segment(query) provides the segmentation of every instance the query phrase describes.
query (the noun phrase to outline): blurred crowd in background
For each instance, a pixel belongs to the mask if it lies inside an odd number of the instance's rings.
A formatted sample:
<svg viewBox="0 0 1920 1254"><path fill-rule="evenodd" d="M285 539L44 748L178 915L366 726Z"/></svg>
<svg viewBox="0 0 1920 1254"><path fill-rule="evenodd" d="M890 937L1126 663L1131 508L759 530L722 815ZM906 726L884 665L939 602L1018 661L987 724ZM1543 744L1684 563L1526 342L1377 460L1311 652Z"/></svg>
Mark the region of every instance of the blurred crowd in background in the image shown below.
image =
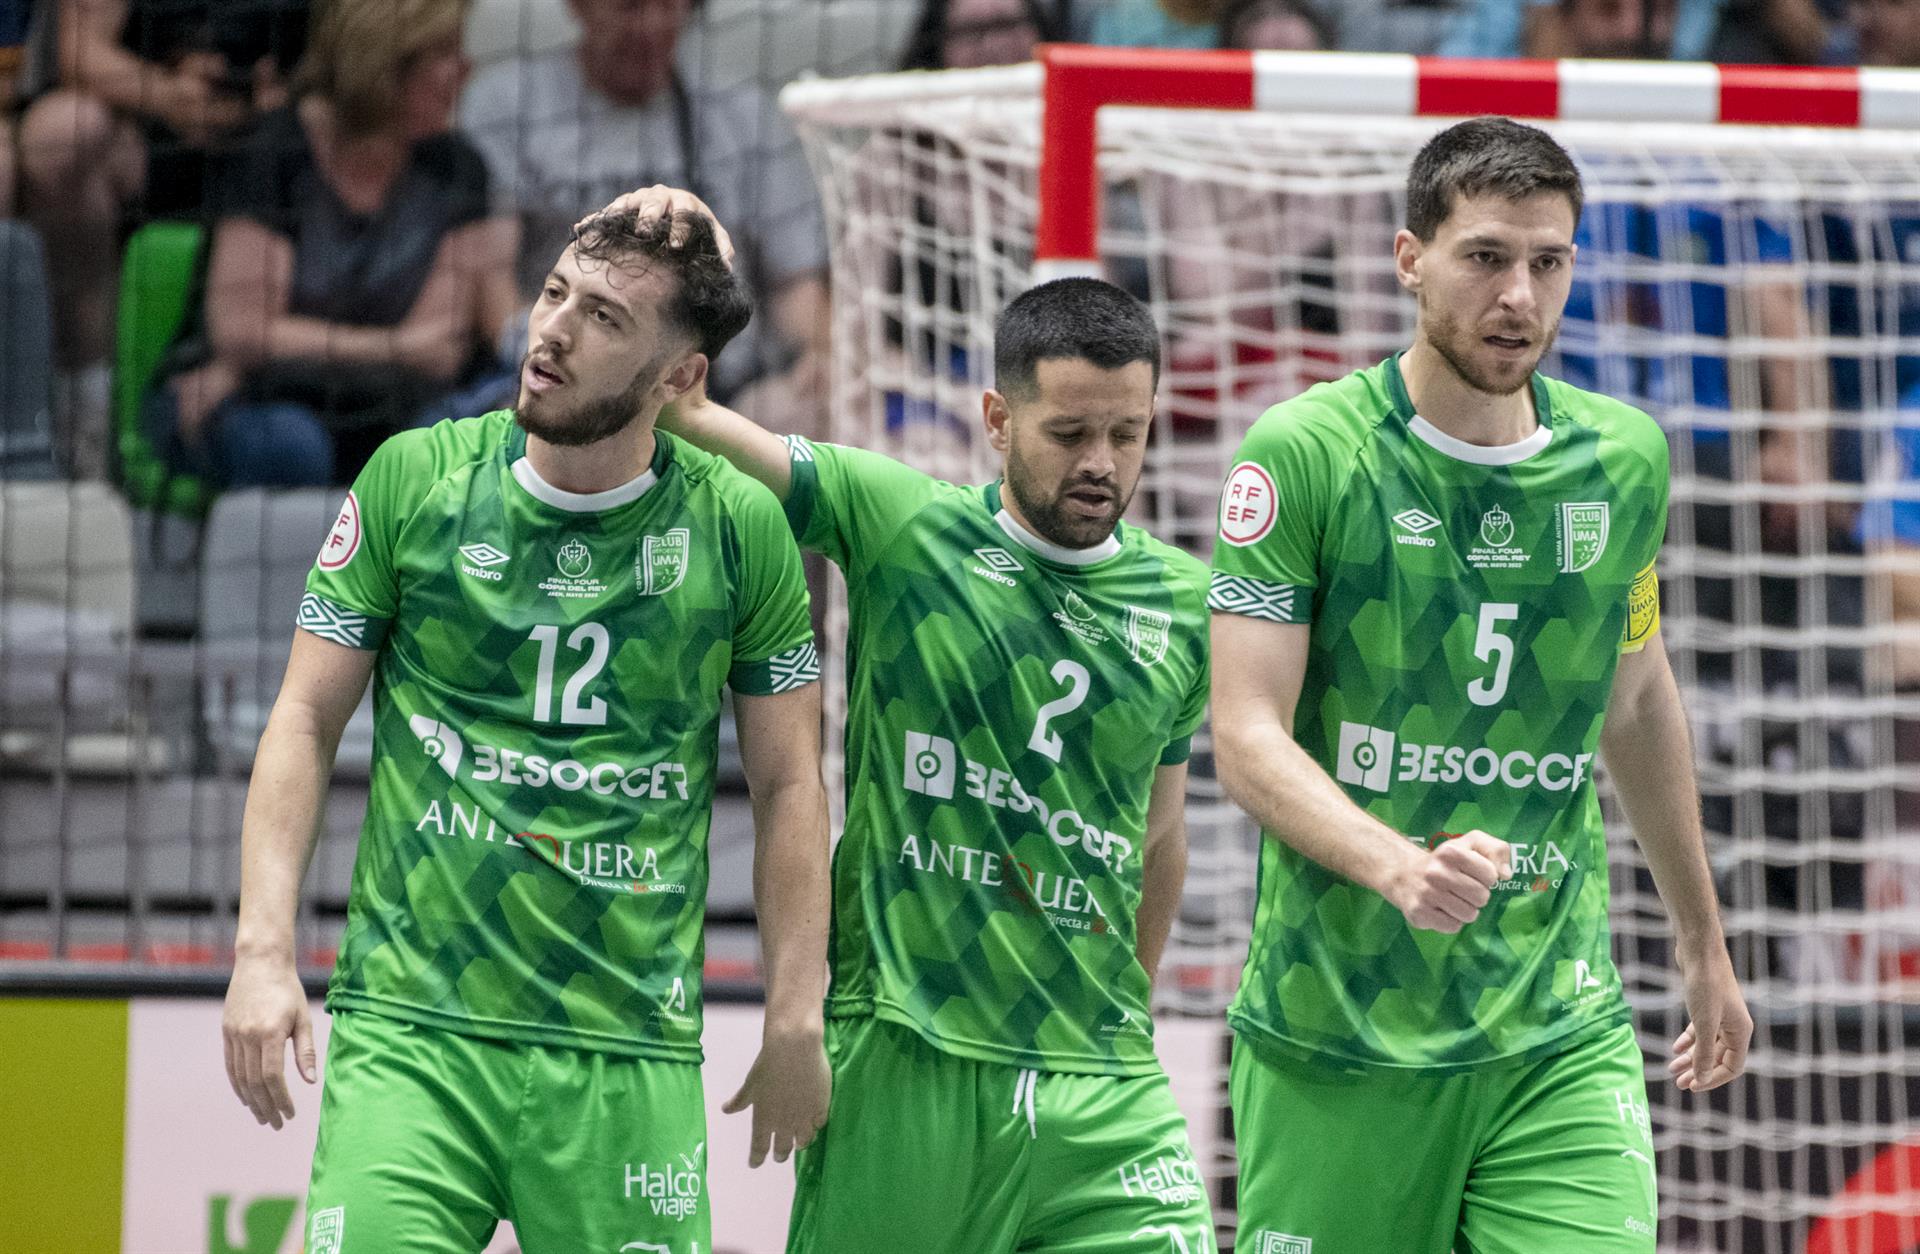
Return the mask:
<svg viewBox="0 0 1920 1254"><path fill-rule="evenodd" d="M715 391L776 429L819 432L825 423L829 326L826 246L814 180L773 95L792 74L983 66L1028 60L1037 42L1069 39L1116 46L1404 51L1473 57L1580 56L1899 66L1920 63L1920 0L805 0L0 0L0 469L6 476L110 481L144 507L190 511L228 488L346 484L378 441L399 429L512 403L529 301L578 216L629 188L660 181L698 190L733 231L759 307L753 328L716 366ZM1905 264L1920 245L1920 203L1781 225L1760 208L1592 206L1581 229L1584 254L1663 259L1675 248L1725 270L1724 282L1577 286L1569 323L1622 319L1699 338L1855 336L1860 347L1810 372L1785 357L1757 369L1757 407L1770 413L1903 407L1920 380L1920 355L1897 346L1920 329L1920 281L1868 298L1772 278L1813 249L1829 260ZM1898 424L1886 449L1784 420L1765 434L1757 466L1718 456L1700 412L1739 406L1739 385L1705 353L1693 375L1572 341L1558 364L1570 379L1656 408L1693 410L1700 474L1789 485L1916 476L1920 436ZM1920 503L1895 500L1878 509L1836 508L1831 523L1837 544L1920 543ZM777 47L787 15L827 16L815 49ZM1769 524L1784 535L1805 510L1782 505ZM753 42L727 37L751 22Z"/></svg>

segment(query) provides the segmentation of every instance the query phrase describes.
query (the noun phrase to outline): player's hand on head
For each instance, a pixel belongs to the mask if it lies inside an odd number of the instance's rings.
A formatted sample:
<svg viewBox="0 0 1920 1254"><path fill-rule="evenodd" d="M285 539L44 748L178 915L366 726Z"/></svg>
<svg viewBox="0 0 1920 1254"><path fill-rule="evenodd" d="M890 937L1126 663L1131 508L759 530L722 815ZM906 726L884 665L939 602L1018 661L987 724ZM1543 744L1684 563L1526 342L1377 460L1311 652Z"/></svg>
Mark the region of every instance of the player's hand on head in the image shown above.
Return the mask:
<svg viewBox="0 0 1920 1254"><path fill-rule="evenodd" d="M1493 887L1510 875L1512 862L1510 845L1484 832L1478 830L1443 841L1435 849L1415 854L1394 879L1386 895L1415 928L1453 934L1474 920L1491 898Z"/></svg>
<svg viewBox="0 0 1920 1254"><path fill-rule="evenodd" d="M1685 1091L1705 1092L1726 1084L1743 1073L1755 1025L1723 948L1682 968L1690 1022L1674 1043L1674 1056L1667 1067L1677 1087Z"/></svg>
<svg viewBox="0 0 1920 1254"><path fill-rule="evenodd" d="M306 993L291 962L275 962L243 956L237 959L224 1006L222 1031L227 1073L234 1092L259 1122L278 1129L296 1113L285 1078L286 1046L293 1042L296 1066L308 1085L318 1081L312 1026Z"/></svg>
<svg viewBox="0 0 1920 1254"><path fill-rule="evenodd" d="M827 1118L833 1079L818 1030L787 1034L768 1031L762 1048L739 1091L721 1107L728 1115L753 1108L748 1166L758 1168L771 1150L775 1162L784 1162L795 1152L810 1145Z"/></svg>
<svg viewBox="0 0 1920 1254"><path fill-rule="evenodd" d="M685 213L701 214L713 222L718 249L724 261L731 267L736 254L729 234L708 205L691 191L657 184L623 194L599 212L637 212L643 220L663 214L674 216ZM673 243L683 243L684 234L676 232Z"/></svg>

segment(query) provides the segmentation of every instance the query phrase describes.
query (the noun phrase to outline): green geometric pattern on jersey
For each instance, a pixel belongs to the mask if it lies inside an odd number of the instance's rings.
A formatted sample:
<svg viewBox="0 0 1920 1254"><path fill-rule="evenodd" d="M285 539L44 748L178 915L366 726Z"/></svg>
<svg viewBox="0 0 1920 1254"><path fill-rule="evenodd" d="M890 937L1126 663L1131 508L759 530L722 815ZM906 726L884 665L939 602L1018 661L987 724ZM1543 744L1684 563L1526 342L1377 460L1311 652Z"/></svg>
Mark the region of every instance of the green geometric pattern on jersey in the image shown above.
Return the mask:
<svg viewBox="0 0 1920 1254"><path fill-rule="evenodd" d="M571 498L516 476L526 437L508 412L397 435L366 466L310 577L299 625L339 644L380 650L374 674L375 740L368 812L353 873L348 924L328 996L330 1007L364 1009L476 1035L697 1062L707 847L722 686L764 695L803 685L817 675L799 557L773 494L719 460L660 434L649 489Z"/></svg>
<svg viewBox="0 0 1920 1254"><path fill-rule="evenodd" d="M962 487L939 481L877 454L789 437L793 476L786 512L802 545L833 559L845 572L850 607L845 830L835 855L830 1014L876 1014L916 1030L935 1047L962 1057L1051 1071L1134 1076L1156 1072L1146 975L1134 953L1147 813L1156 768L1185 761L1207 697L1206 570L1197 560L1122 524L1112 554L1080 566L1046 557L1006 528L997 484Z"/></svg>
<svg viewBox="0 0 1920 1254"><path fill-rule="evenodd" d="M1515 845L1515 870L1476 921L1454 936L1413 929L1387 900L1324 869L1270 834L1262 841L1255 925L1240 990L1228 1013L1235 1030L1299 1052L1350 1063L1453 1068L1549 1051L1621 1020L1627 1012L1610 956L1605 845L1591 768L1628 619L1630 585L1653 562L1664 533L1669 465L1663 435L1642 412L1536 375L1532 391L1542 432L1507 456L1454 442L1415 416L1395 359L1272 407L1249 432L1224 491L1211 597L1214 609L1311 625L1308 662L1293 729L1298 742L1371 814L1416 841L1482 829Z"/></svg>

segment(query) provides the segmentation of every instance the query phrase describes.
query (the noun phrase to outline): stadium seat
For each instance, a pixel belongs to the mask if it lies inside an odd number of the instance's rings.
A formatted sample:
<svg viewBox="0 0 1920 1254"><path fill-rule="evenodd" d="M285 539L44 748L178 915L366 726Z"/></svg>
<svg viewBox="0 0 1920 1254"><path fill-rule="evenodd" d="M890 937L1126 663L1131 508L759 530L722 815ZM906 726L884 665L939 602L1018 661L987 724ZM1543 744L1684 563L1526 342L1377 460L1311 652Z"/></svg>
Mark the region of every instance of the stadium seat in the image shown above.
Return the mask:
<svg viewBox="0 0 1920 1254"><path fill-rule="evenodd" d="M57 761L65 769L88 774L118 774L133 769L141 752L148 770L164 769L173 756L171 743L146 732L154 692L134 655L134 572L132 527L126 504L110 486L100 483L23 482L0 484L0 760L12 767L52 769Z"/></svg>
<svg viewBox="0 0 1920 1254"><path fill-rule="evenodd" d="M112 403L112 413L122 487L131 503L170 514L203 515L213 490L200 479L170 472L140 428L141 401L185 313L204 236L201 226L185 222L154 222L136 231L128 243L123 264L118 310Z"/></svg>
<svg viewBox="0 0 1920 1254"><path fill-rule="evenodd" d="M338 513L341 493L336 489L248 489L220 495L208 516L201 556L199 638L205 664L201 708L217 759L238 769L249 765L284 674L296 615L315 553ZM372 755L371 697L363 699L342 736L336 773L364 777Z"/></svg>

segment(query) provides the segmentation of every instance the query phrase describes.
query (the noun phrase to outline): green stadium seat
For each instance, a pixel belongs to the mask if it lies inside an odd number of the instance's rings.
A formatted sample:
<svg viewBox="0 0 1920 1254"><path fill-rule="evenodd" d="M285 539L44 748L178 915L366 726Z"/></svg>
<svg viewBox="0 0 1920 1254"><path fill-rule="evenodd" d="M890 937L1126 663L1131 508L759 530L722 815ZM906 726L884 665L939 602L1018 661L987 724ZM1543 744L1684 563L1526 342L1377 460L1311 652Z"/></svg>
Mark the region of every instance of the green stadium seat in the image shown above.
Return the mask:
<svg viewBox="0 0 1920 1254"><path fill-rule="evenodd" d="M136 231L127 245L121 276L112 397L112 412L122 487L132 505L165 513L202 516L215 493L212 487L200 479L170 471L141 428L140 413L142 399L185 314L204 237L203 228L194 222L154 221Z"/></svg>

